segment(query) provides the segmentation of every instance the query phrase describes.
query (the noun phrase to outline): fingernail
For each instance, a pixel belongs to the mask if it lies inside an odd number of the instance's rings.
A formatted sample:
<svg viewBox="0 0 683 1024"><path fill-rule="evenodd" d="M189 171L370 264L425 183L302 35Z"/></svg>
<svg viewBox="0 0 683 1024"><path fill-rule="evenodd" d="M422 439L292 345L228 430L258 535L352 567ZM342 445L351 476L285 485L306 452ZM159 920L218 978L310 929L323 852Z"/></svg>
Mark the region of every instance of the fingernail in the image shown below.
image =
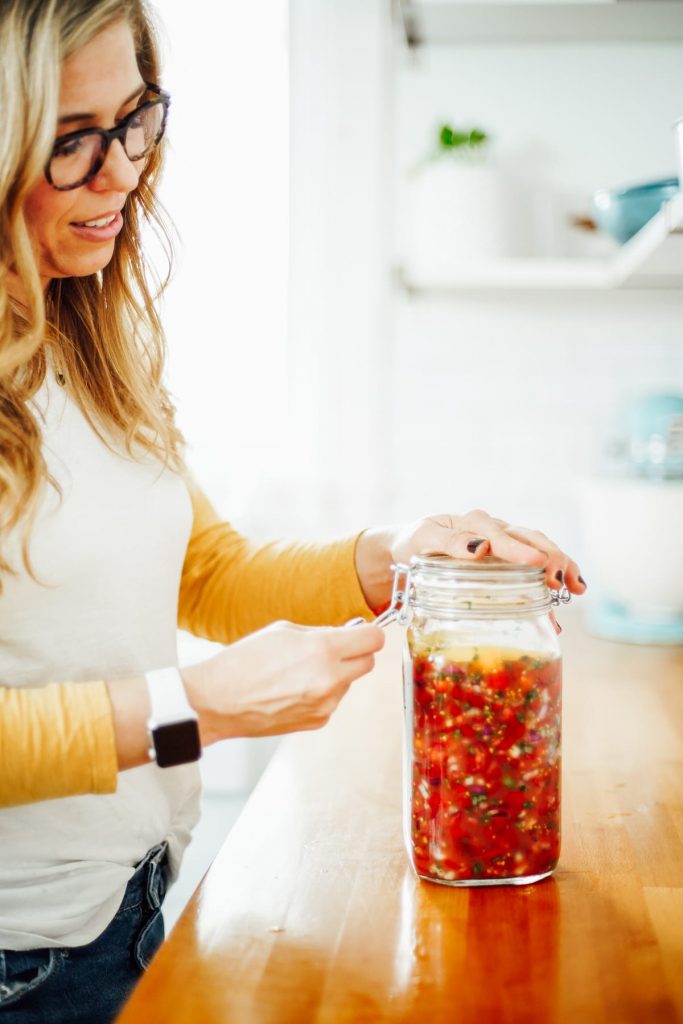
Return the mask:
<svg viewBox="0 0 683 1024"><path fill-rule="evenodd" d="M558 621L557 624L558 636L562 631L562 626L561 626Z"/></svg>
<svg viewBox="0 0 683 1024"><path fill-rule="evenodd" d="M475 553L480 546L486 541L483 537L479 539L474 539L467 543L467 550L472 553Z"/></svg>
<svg viewBox="0 0 683 1024"><path fill-rule="evenodd" d="M564 574L562 570L558 570L555 575L555 579L563 585L564 583Z"/></svg>
<svg viewBox="0 0 683 1024"><path fill-rule="evenodd" d="M585 587L587 587L587 584L583 577L579 575L578 577L578 581Z"/></svg>

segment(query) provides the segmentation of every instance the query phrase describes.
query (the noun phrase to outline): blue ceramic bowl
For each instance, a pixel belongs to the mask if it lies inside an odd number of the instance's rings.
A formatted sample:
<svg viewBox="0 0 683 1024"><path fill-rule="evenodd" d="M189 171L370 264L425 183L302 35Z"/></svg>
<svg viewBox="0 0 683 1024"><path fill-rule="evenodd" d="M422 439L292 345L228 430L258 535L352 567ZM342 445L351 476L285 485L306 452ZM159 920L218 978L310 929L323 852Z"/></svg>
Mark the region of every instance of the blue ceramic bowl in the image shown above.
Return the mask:
<svg viewBox="0 0 683 1024"><path fill-rule="evenodd" d="M593 203L595 216L600 229L620 243L626 242L642 228L659 210L663 203L672 198L679 190L679 178L672 178L619 190L600 189L594 194Z"/></svg>

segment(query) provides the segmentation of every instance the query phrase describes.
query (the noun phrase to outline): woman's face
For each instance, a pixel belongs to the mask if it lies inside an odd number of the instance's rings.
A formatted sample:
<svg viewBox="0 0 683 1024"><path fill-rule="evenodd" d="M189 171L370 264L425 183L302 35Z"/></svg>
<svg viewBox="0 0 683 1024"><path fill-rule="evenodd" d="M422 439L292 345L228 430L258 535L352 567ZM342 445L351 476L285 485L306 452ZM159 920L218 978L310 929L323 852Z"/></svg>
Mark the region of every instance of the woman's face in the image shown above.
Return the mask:
<svg viewBox="0 0 683 1024"><path fill-rule="evenodd" d="M92 274L104 268L112 258L116 237L122 226L123 208L127 197L137 186L145 162L132 163L127 157L119 140L113 140L103 166L92 180L70 191L59 191L53 188L43 176L31 191L25 204L25 217L39 257L40 275L46 285L50 279ZM126 22L120 21L104 30L65 62L62 68L57 136L84 128L95 127L109 128L136 107L145 88L137 64L132 33ZM84 223L109 218L116 215L112 223L104 227L86 227Z"/></svg>

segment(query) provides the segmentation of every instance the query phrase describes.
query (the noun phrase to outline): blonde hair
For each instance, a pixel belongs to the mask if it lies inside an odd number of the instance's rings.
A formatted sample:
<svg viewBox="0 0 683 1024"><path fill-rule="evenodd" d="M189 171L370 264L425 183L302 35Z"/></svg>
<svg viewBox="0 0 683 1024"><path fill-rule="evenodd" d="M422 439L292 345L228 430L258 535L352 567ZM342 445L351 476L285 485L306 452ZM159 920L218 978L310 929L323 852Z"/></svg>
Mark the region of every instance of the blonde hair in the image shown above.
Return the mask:
<svg viewBox="0 0 683 1024"><path fill-rule="evenodd" d="M0 572L12 571L2 543L9 531L21 525L23 562L31 572L28 543L42 488L50 478L43 456L40 428L28 404L45 377L50 347L58 352L59 368L64 370L71 394L105 444L112 435L123 438L128 454L153 452L165 465L181 470L182 438L174 422L174 408L162 382L165 348L163 331L153 301L166 284L171 264L171 245L153 192L162 164L163 143L149 156L136 189L127 198L124 226L117 239L111 262L98 274L52 280L44 294L23 210L27 194L42 174L54 143L62 62L109 25L125 18L133 32L139 69L145 82L159 82L158 50L145 0L3 0L0 15L0 324ZM141 220L151 221L165 244L169 264L163 281L148 278L140 247ZM21 304L9 295L8 271L17 275L25 298Z"/></svg>

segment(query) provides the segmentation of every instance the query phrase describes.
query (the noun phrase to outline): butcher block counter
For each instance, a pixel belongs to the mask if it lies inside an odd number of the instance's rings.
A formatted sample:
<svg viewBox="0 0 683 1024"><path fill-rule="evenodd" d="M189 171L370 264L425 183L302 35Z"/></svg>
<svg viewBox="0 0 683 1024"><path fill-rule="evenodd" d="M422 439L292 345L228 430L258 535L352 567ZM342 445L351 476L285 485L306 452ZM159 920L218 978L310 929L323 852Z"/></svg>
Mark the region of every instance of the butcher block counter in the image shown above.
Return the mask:
<svg viewBox="0 0 683 1024"><path fill-rule="evenodd" d="M380 1021L474 1024L510 1024L683 1022L683 649L617 645L586 636L576 610L563 614L564 702L563 846L559 866L552 878L528 887L452 888L417 880L409 867L402 840L401 739L402 734L401 631L393 625L373 674L357 682L325 730L285 739L208 872L119 1019L122 1024L219 1024L323 1024Z"/></svg>

